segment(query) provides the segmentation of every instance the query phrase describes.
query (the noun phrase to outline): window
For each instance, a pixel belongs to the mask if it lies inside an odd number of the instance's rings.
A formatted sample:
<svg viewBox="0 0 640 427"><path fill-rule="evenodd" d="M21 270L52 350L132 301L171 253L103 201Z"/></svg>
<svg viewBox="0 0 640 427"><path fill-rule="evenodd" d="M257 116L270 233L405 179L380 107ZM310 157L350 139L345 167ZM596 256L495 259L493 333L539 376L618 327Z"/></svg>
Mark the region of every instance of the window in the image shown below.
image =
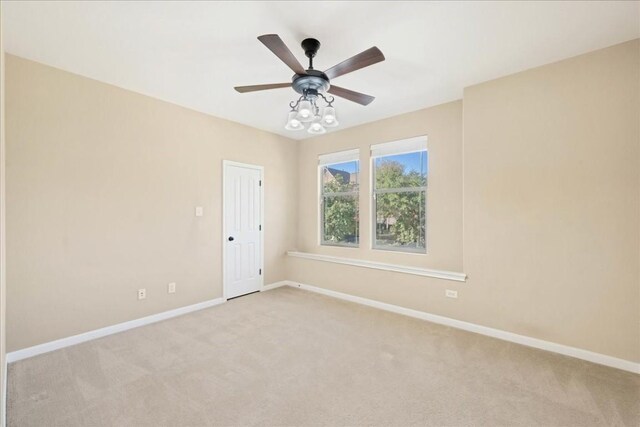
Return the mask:
<svg viewBox="0 0 640 427"><path fill-rule="evenodd" d="M358 150L350 150L348 151L320 156L320 174L321 198L320 211L321 223L320 240L322 245L347 246L357 247L359 243L359 171Z"/></svg>
<svg viewBox="0 0 640 427"><path fill-rule="evenodd" d="M380 249L422 253L426 253L426 199L428 156L425 136L407 140L371 146L372 157L373 199L373 249Z"/></svg>

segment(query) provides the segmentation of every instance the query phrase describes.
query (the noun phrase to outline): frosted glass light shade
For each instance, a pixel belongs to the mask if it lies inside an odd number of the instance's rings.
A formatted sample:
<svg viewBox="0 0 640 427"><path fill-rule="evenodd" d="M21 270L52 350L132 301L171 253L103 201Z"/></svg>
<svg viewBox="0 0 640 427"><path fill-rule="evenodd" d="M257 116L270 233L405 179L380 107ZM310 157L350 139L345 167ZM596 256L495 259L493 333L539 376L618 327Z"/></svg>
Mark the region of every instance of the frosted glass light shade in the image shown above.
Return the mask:
<svg viewBox="0 0 640 427"><path fill-rule="evenodd" d="M298 113L296 117L299 121L304 122L309 122L313 120L314 116L313 109L311 104L308 100L304 100L299 103Z"/></svg>
<svg viewBox="0 0 640 427"><path fill-rule="evenodd" d="M308 133L315 135L318 135L326 133L326 130L322 125L319 120L316 119L313 123L310 124L308 129Z"/></svg>
<svg viewBox="0 0 640 427"><path fill-rule="evenodd" d="M301 130L304 129L304 125L296 118L298 112L294 111L290 111L288 115L288 119L286 125L285 124L285 129L291 131Z"/></svg>
<svg viewBox="0 0 640 427"><path fill-rule="evenodd" d="M337 120L335 109L334 107L329 107L329 106L324 108L322 120L321 124L325 127L335 127L339 125L339 124Z"/></svg>

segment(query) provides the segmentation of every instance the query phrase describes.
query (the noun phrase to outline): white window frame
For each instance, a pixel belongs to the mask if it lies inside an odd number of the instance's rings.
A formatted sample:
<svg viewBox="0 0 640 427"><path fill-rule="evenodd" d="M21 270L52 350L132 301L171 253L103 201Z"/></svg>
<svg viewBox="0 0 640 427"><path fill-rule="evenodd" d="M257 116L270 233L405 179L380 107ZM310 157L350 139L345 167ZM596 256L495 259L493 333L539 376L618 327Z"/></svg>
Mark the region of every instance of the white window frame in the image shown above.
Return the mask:
<svg viewBox="0 0 640 427"><path fill-rule="evenodd" d="M343 151L319 155L317 172L318 192L318 245L332 247L359 248L361 239L360 226L360 220L357 226L358 244L342 243L333 243L324 241L324 222L323 209L324 201L322 172L324 167L329 165L354 161L358 163L358 173L360 174L361 170L360 159L360 149L352 149ZM360 185L361 183L359 175L358 192L334 193L337 195L347 195L354 194L358 202L358 215L360 218Z"/></svg>
<svg viewBox="0 0 640 427"><path fill-rule="evenodd" d="M377 222L376 199L376 194L381 193L399 192L397 191L387 191L387 189L376 190L375 162L377 158L393 155L405 154L426 151L428 152L427 143L428 136L424 135L401 140L372 145L370 147L370 195L369 199L370 203L370 248L374 250L398 252L409 254L424 255L428 254L428 242L427 235L428 223L427 219L428 193L428 175L427 178L427 185L420 187L408 187L402 190L402 192L413 192L424 191L424 201L425 234L424 238L425 246L423 249L416 249L386 246L380 246L376 244L376 231Z"/></svg>

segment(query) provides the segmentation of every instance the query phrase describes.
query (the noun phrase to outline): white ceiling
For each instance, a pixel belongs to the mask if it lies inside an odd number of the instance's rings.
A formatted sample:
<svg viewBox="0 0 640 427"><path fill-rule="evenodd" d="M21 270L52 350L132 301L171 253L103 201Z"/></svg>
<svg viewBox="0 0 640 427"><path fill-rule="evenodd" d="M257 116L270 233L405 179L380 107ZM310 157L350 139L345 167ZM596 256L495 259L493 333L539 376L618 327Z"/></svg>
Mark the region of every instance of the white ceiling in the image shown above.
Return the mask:
<svg viewBox="0 0 640 427"><path fill-rule="evenodd" d="M341 125L340 129L462 98L463 87L640 37L640 2L609 1L525 2L301 2L49 2L15 2L2 1L2 24L7 52L210 114L297 139L308 137L307 132L289 132L283 128L290 101L297 97L292 89L240 94L234 91L232 86L265 83L288 82L293 73L255 38L261 34L278 33L303 65L307 64L299 42L306 37L315 37L323 43L313 65L318 69L325 69L374 45L384 51L386 61L335 79L337 85L376 96L376 100L366 108L342 99L335 103Z"/></svg>

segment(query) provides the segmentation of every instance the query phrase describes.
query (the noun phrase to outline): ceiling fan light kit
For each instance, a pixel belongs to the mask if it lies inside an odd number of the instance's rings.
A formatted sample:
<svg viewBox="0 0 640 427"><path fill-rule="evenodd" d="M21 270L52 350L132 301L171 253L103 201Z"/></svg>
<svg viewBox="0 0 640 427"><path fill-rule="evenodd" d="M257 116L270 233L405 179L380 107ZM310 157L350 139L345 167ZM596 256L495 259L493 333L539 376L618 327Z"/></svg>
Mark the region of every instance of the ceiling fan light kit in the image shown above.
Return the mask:
<svg viewBox="0 0 640 427"><path fill-rule="evenodd" d="M307 132L311 134L318 135L326 133L326 129L322 125L319 118L317 118L313 120L313 121L310 125L307 131Z"/></svg>
<svg viewBox="0 0 640 427"><path fill-rule="evenodd" d="M336 127L340 124L338 123L336 115L335 108L331 106L326 106L323 111L322 124L325 127Z"/></svg>
<svg viewBox="0 0 640 427"><path fill-rule="evenodd" d="M287 125L286 123L285 129L288 130L293 131L300 130L304 129L304 126L301 121L296 118L298 112L294 111L291 111L288 116Z"/></svg>
<svg viewBox="0 0 640 427"><path fill-rule="evenodd" d="M336 96L346 99L364 106L368 105L375 99L374 97L332 85L330 79L346 74L382 61L386 58L377 47L373 47L338 64L323 72L313 69L313 60L320 46L320 41L309 37L300 43L309 61L309 68L305 70L277 34L269 34L257 37L261 42L277 56L295 73L291 83L282 83L234 87L240 93L290 87L301 96L297 100L289 102L290 109L285 127L286 130L297 131L305 129L305 124L308 133L315 135L326 133L326 128L338 127L339 123L333 103Z"/></svg>

